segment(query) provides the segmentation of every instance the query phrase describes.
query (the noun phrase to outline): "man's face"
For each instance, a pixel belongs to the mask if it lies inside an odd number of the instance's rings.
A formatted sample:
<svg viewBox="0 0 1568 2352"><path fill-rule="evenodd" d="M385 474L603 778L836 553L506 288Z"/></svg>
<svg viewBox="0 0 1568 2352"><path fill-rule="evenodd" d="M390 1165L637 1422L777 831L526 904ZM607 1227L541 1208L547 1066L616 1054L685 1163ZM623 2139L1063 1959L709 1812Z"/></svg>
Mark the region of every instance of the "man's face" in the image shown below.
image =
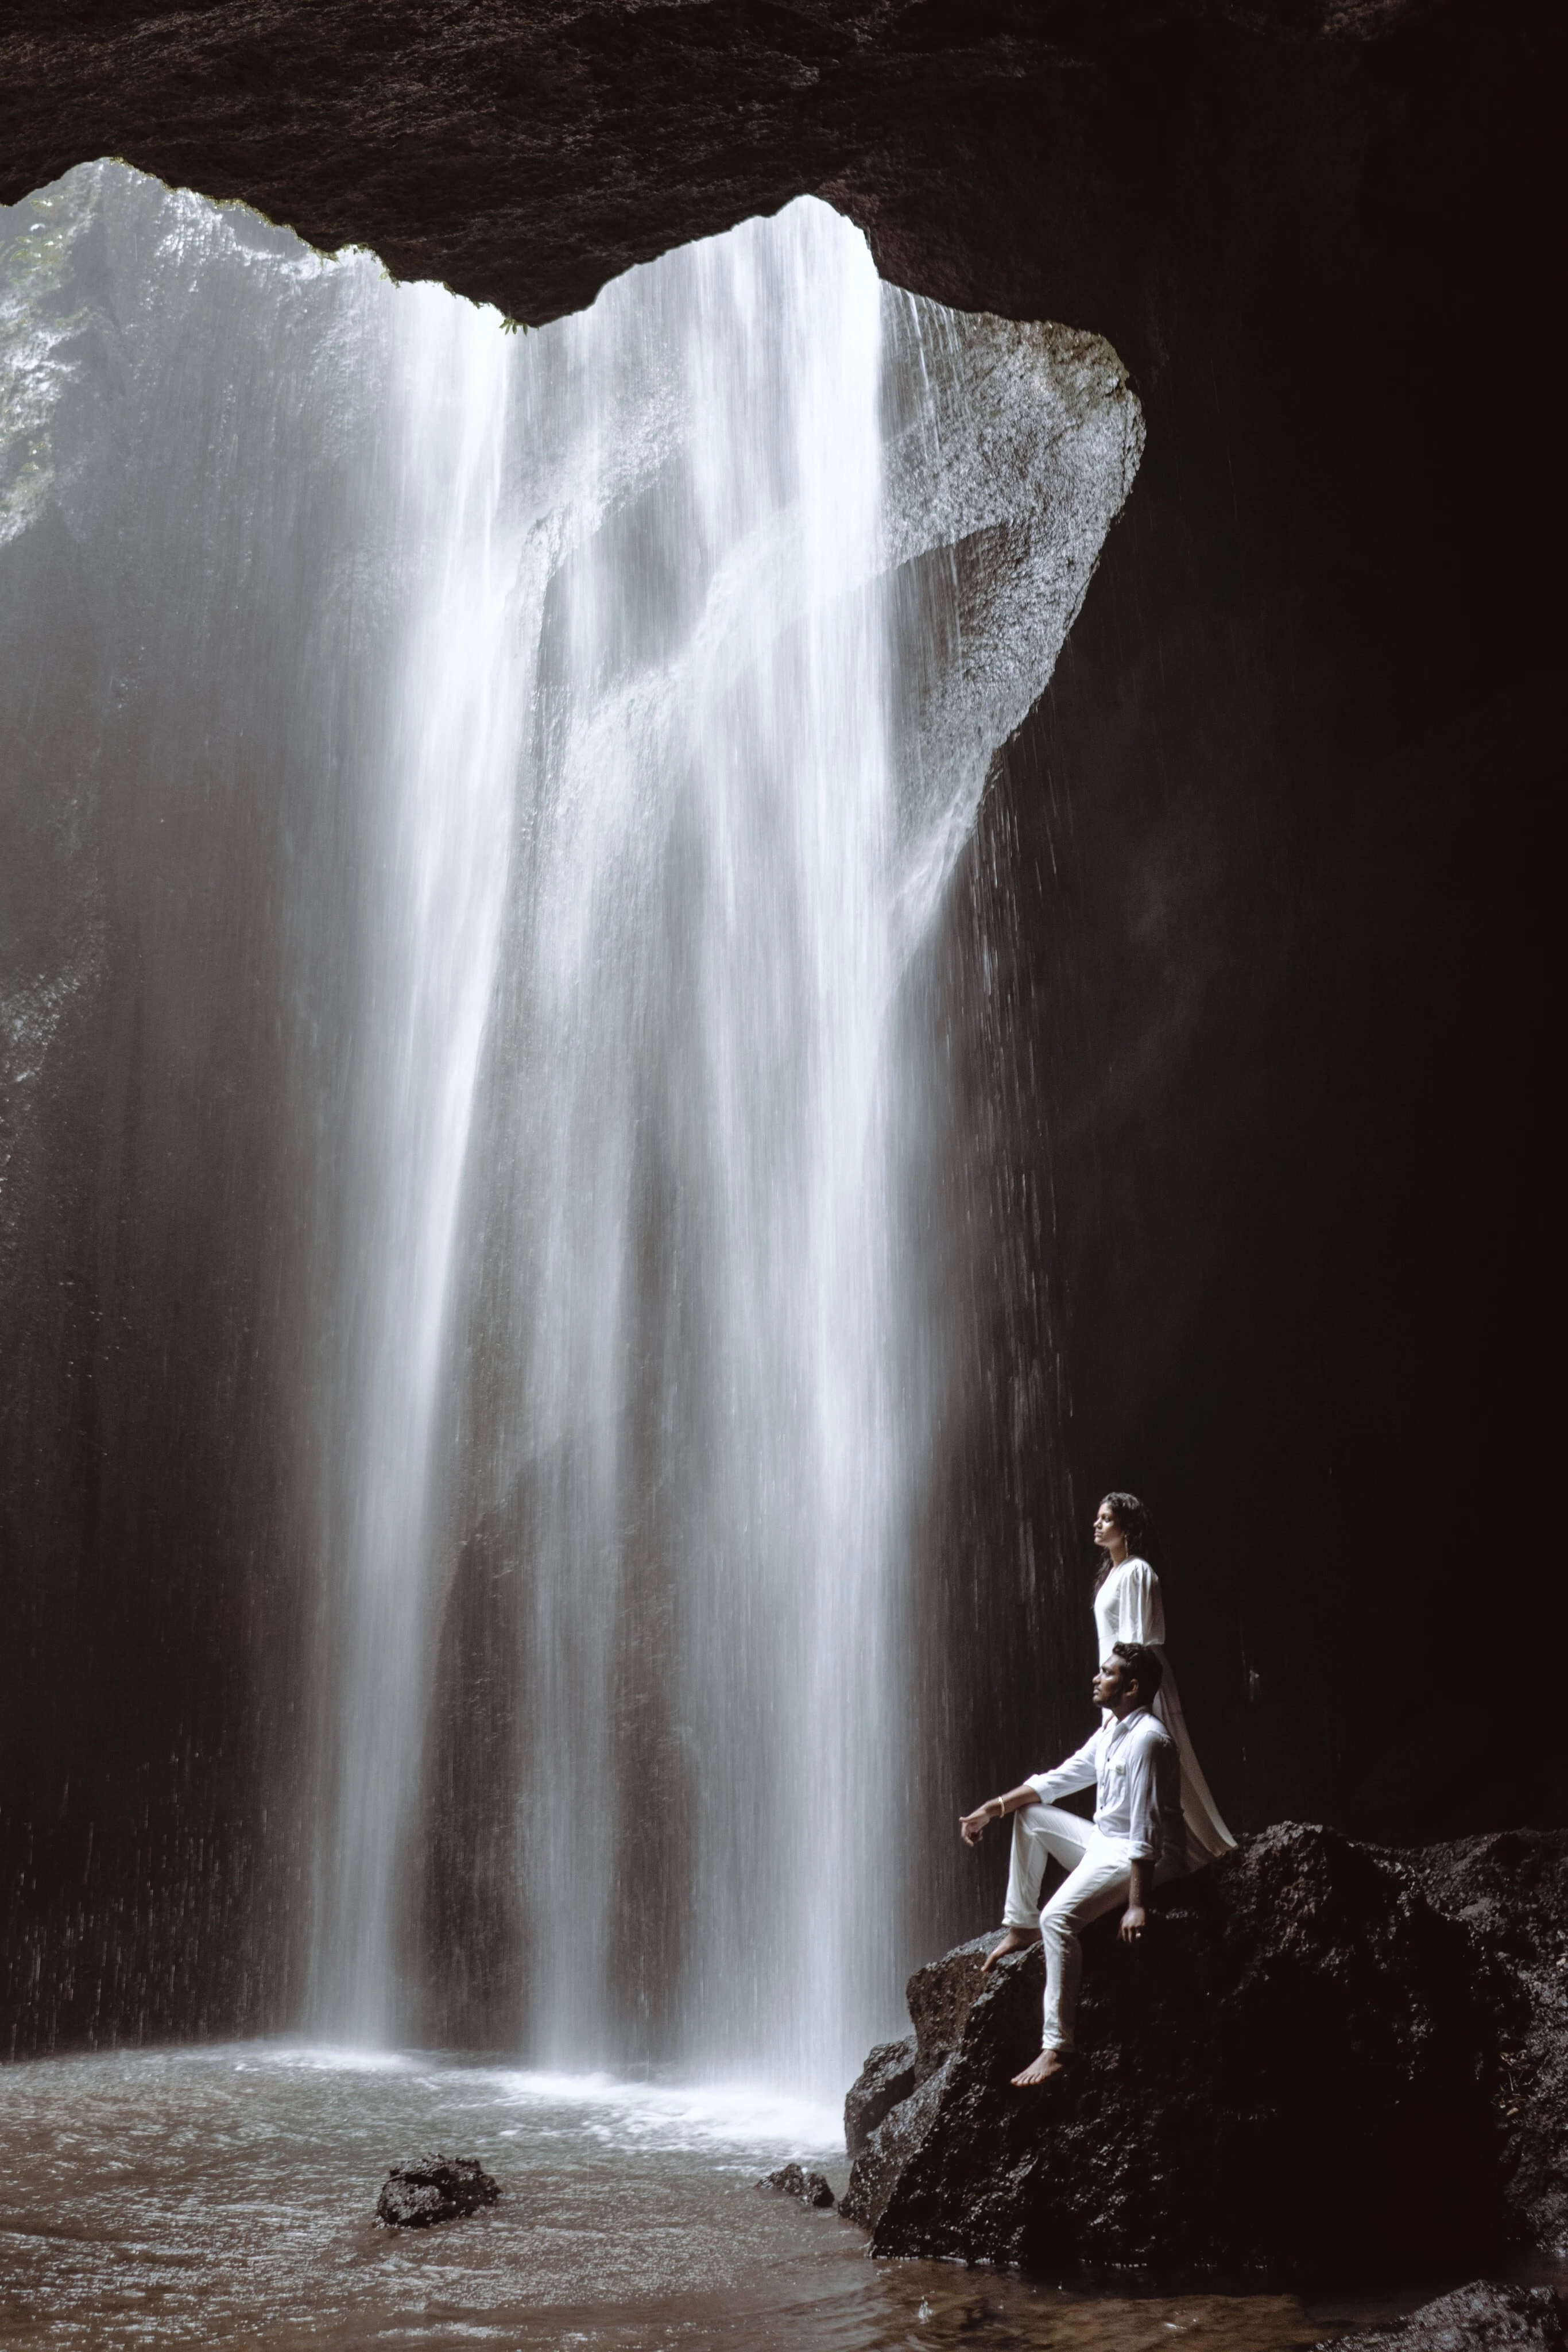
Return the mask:
<svg viewBox="0 0 1568 2352"><path fill-rule="evenodd" d="M1123 1704L1125 1695L1125 1670L1123 1661L1113 1655L1104 1660L1093 1680L1092 1694L1096 1705L1115 1710Z"/></svg>

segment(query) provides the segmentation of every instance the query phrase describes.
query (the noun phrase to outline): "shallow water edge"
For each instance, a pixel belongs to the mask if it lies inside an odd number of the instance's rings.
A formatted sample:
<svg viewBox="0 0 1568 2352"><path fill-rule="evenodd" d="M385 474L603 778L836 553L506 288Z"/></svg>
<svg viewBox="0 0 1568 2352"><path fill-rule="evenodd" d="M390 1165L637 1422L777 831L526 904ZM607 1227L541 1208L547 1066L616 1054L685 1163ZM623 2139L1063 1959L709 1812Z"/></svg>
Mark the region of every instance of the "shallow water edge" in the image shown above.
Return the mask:
<svg viewBox="0 0 1568 2352"><path fill-rule="evenodd" d="M553 2074L418 2053L380 2055L270 2042L27 2061L0 2070L0 2346L14 2347L246 2347L577 2346L609 2352L706 2346L860 2352L959 2343L1080 2352L1145 2352L1193 2334L1215 2352L1287 2352L1413 2305L1436 2290L1429 2282L1382 2300L1310 2309L1291 2295L1093 2294L951 2264L868 2262L858 2228L758 2188L759 2175L791 2156L810 2160L841 2189L847 2169L836 2112L761 2088ZM390 2232L373 2221L375 2196L389 2165L434 2148L478 2158L503 2185L502 2202L465 2221L426 2231Z"/></svg>

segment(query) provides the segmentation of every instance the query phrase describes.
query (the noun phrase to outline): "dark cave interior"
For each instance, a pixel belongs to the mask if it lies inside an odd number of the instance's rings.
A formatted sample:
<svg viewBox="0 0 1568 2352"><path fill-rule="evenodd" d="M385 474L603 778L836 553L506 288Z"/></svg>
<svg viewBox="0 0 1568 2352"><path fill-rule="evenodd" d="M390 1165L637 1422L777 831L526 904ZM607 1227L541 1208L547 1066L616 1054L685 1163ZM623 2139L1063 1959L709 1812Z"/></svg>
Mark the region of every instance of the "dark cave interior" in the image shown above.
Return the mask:
<svg viewBox="0 0 1568 2352"><path fill-rule="evenodd" d="M938 1274L967 1300L967 1349L926 1529L925 1621L950 1736L931 1762L944 1798L1009 1780L1077 1721L1046 1659L1087 1653L1088 1517L1108 1485L1146 1494L1165 1532L1186 1701L1218 1792L1238 1827L1292 1815L1400 1842L1564 1816L1548 1653L1558 1580L1551 1551L1549 963L1548 641L1538 450L1549 87L1542 10L1434 0L1026 6L1001 0L650 6L89 5L19 0L0 37L1 201L99 153L265 212L325 248L350 242L529 321L559 316L629 263L814 190L863 226L884 276L953 305L1091 327L1116 344L1147 411L1148 455L1048 693L999 762L928 980L935 1013L965 1037L944 1182L965 1209ZM55 1160L18 1171L1 1233L11 1341L0 1484L12 1598L1 1711L16 2045L265 2022L283 1991L247 1955L247 1923L274 1893L246 1692L214 1676L289 1600L249 1550L228 1420L238 1408L203 1299L263 1276L209 1234L190 1252L178 1412L117 1454L105 1403L138 1344L97 1324L80 1271L135 1162L133 1117L105 1081L133 1012L123 1003L62 1087ZM15 740L48 660L9 615L0 692ZM70 1948L74 1990L36 2000L32 1955ZM34 891L24 826L4 885L11 913ZM47 1248L26 1241L37 1185L57 1206Z"/></svg>

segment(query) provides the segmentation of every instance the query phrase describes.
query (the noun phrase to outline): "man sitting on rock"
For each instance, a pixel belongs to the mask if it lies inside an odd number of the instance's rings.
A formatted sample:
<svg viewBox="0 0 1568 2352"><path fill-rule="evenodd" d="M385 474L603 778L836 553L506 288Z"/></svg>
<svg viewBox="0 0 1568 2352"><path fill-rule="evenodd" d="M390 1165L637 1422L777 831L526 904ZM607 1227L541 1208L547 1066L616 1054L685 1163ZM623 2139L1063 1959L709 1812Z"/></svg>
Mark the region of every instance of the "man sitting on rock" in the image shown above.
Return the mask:
<svg viewBox="0 0 1568 2352"><path fill-rule="evenodd" d="M1129 1943L1143 1937L1148 1890L1186 1870L1178 1748L1151 1710L1164 1671L1157 1653L1141 1643L1117 1642L1092 1681L1093 1698L1108 1714L1091 1740L1053 1771L1038 1775L960 1819L965 1843L977 1845L989 1822L1011 1813L1014 1822L1003 1938L983 1964L986 1974L1005 1956L1038 1939L1044 1943L1046 1968L1043 2043L1040 2057L1013 2080L1018 2086L1038 2085L1060 2072L1070 2049L1082 1972L1081 1931L1091 1920L1125 1902L1119 1935ZM1051 1801L1091 1786L1098 1791L1092 1825ZM1058 1859L1070 1874L1035 1919L1047 1857Z"/></svg>

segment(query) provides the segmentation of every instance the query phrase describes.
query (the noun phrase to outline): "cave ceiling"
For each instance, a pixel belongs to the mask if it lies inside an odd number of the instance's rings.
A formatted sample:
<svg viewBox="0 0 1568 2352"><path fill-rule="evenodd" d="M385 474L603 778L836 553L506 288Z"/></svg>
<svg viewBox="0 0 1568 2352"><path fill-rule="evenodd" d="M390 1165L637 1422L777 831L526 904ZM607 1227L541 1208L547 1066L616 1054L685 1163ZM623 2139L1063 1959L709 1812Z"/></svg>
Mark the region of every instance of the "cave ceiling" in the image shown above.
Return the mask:
<svg viewBox="0 0 1568 2352"><path fill-rule="evenodd" d="M1454 37L1455 9L1430 0L1259 0L1256 5L1114 0L882 0L854 7L814 0L674 0L674 5L500 5L500 0L224 0L185 5L12 0L0 37L0 201L10 202L100 153L217 198L241 199L323 249L369 245L401 278L434 278L532 323L581 306L625 267L806 192L820 193L863 226L885 276L955 306L1059 319L1108 331L1146 379L1167 352L1195 257L1254 273L1353 206L1378 119Z"/></svg>

